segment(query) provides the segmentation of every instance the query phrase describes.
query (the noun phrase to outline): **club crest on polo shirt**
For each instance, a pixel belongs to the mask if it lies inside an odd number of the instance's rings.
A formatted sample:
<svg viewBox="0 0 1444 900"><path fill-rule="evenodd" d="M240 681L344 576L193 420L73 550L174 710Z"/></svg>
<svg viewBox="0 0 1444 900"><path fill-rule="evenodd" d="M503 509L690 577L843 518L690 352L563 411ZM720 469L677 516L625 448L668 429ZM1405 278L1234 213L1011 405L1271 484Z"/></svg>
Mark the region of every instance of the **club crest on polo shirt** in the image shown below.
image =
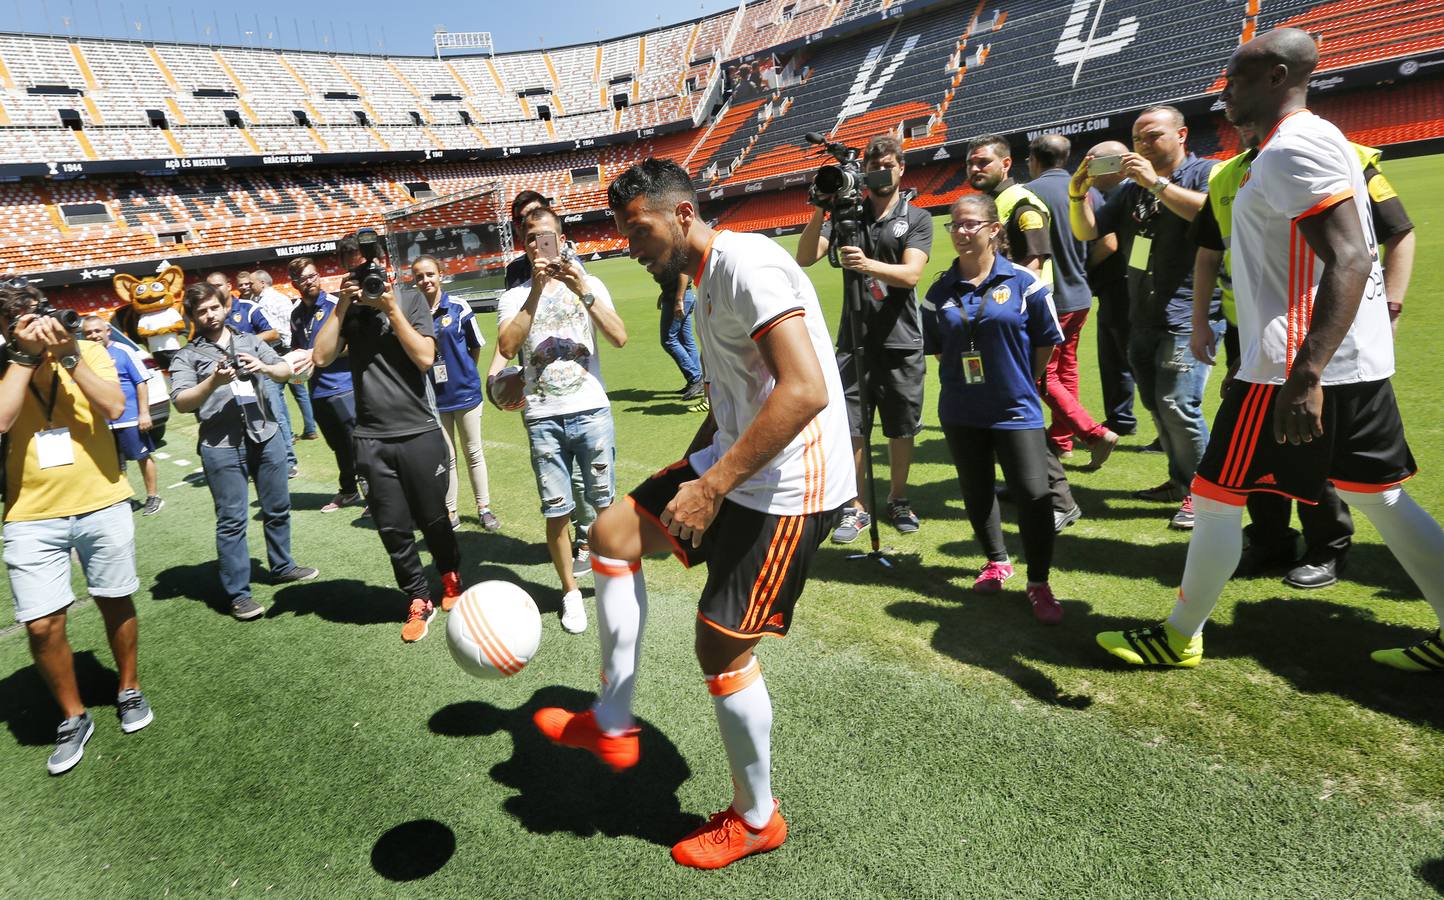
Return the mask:
<svg viewBox="0 0 1444 900"><path fill-rule="evenodd" d="M992 293L992 298L995 303L1000 304L1006 303L1010 298L1011 292L1008 286L1004 285L995 289Z"/></svg>
<svg viewBox="0 0 1444 900"><path fill-rule="evenodd" d="M449 315L444 315L441 320L442 327L448 327L451 323L452 319Z"/></svg>
<svg viewBox="0 0 1444 900"><path fill-rule="evenodd" d="M319 321L324 317L324 310L317 309L314 314L314 320Z"/></svg>
<svg viewBox="0 0 1444 900"><path fill-rule="evenodd" d="M900 219L891 226L892 236L896 238L900 238L906 233L908 225L906 221Z"/></svg>

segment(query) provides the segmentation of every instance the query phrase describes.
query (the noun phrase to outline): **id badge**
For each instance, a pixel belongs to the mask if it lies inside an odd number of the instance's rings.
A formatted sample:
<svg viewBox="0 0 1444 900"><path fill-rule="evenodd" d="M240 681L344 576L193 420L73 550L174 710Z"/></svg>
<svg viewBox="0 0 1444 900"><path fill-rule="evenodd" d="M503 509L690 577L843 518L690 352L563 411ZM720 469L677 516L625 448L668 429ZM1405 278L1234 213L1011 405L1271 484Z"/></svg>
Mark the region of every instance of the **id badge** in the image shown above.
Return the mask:
<svg viewBox="0 0 1444 900"><path fill-rule="evenodd" d="M45 469L66 466L74 464L74 449L67 428L62 427L38 432L36 434L37 456L40 468Z"/></svg>
<svg viewBox="0 0 1444 900"><path fill-rule="evenodd" d="M443 363L436 363L432 369L433 379L436 384L446 383L448 379L446 365Z"/></svg>
<svg viewBox="0 0 1444 900"><path fill-rule="evenodd" d="M255 403L257 400L255 387L252 381L248 379L238 378L231 382L232 395L241 403Z"/></svg>
<svg viewBox="0 0 1444 900"><path fill-rule="evenodd" d="M962 354L960 358L966 385L980 385L985 383L983 363L980 352L970 351Z"/></svg>
<svg viewBox="0 0 1444 900"><path fill-rule="evenodd" d="M1148 271L1151 248L1151 238L1140 235L1136 235L1133 240L1130 250L1128 264L1129 268Z"/></svg>
<svg viewBox="0 0 1444 900"><path fill-rule="evenodd" d="M887 293L886 289L881 282L874 278L870 277L867 280L867 284L870 295L874 301L880 303L885 300Z"/></svg>

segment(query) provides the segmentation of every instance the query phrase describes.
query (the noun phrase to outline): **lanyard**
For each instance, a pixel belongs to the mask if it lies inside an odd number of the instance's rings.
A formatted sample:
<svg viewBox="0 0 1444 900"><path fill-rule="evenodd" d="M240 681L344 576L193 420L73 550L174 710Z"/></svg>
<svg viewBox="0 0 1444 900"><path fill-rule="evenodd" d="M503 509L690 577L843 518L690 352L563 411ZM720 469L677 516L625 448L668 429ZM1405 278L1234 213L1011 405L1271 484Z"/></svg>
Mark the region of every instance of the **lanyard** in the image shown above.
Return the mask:
<svg viewBox="0 0 1444 900"><path fill-rule="evenodd" d="M981 318L986 300L980 292L976 294L978 302L975 312L969 317L966 307L966 297L959 305L959 312L966 326L966 331L970 351L976 351L975 339L977 326Z"/></svg>
<svg viewBox="0 0 1444 900"><path fill-rule="evenodd" d="M30 391L45 410L46 426L48 431L52 423L53 412L58 396L60 384L60 376L58 371L52 373L50 396L48 402L43 399L31 380L28 385Z"/></svg>

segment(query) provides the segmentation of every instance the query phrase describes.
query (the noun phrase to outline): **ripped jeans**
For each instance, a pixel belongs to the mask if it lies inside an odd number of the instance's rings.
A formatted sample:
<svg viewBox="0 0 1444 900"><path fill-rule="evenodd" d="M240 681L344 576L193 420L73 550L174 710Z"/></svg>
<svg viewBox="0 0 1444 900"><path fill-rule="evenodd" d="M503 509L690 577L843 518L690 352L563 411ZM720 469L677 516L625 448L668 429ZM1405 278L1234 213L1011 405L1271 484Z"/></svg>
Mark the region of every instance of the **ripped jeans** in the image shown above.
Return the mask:
<svg viewBox="0 0 1444 900"><path fill-rule="evenodd" d="M527 426L533 470L536 476L542 515L546 518L569 516L576 505L573 493L572 472L574 459L581 474L586 501L597 510L610 506L615 492L615 443L613 423L609 406L591 410L527 421Z"/></svg>
<svg viewBox="0 0 1444 900"><path fill-rule="evenodd" d="M1162 448L1168 459L1168 478L1186 487L1190 485L1209 438L1209 429L1202 410L1204 394L1211 368L1194 358L1190 349L1190 334L1135 326L1130 335L1128 350L1129 362L1140 399L1154 420ZM1224 322L1211 323L1220 344L1224 329Z"/></svg>

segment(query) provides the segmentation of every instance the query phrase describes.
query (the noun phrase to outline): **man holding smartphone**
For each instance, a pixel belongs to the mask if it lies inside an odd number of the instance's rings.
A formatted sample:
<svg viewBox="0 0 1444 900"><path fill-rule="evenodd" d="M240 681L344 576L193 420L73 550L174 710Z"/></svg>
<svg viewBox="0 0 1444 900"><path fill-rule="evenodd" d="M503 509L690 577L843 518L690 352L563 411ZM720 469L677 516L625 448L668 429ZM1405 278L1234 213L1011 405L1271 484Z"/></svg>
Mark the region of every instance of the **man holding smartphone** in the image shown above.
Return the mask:
<svg viewBox="0 0 1444 900"><path fill-rule="evenodd" d="M519 356L525 379L523 416L526 424L543 515L547 526L547 546L563 588L561 624L570 633L580 633L587 628L587 617L577 585L567 524L576 502L571 475L574 463L581 471L586 499L599 511L611 505L614 492L614 432L609 403L602 380L596 332L618 349L626 343L626 329L600 279L585 274L574 259L562 259L560 251L565 239L558 214L541 205L524 215L522 232L531 272L529 280L507 291L499 301L497 350L507 360Z"/></svg>

